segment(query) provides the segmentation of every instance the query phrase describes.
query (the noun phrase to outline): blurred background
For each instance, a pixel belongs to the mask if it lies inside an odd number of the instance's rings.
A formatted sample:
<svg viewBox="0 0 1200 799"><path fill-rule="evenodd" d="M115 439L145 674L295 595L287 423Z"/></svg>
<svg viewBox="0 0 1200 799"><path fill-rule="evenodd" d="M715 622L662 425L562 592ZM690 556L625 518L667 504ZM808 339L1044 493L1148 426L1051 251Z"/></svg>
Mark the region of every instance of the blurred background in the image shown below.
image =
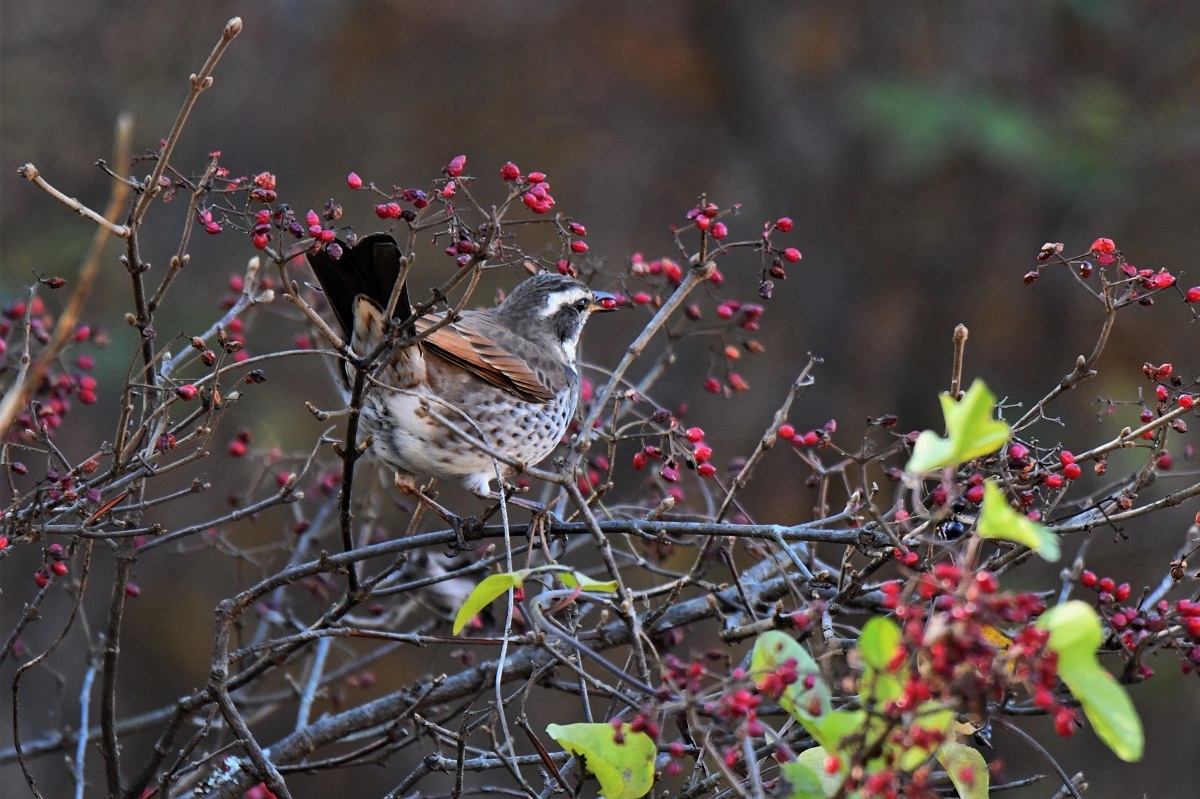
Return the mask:
<svg viewBox="0 0 1200 799"><path fill-rule="evenodd" d="M805 254L768 303L761 336L767 351L737 365L753 390L727 399L702 393L710 356L702 344L684 353L678 380L661 386L656 398L668 407L690 403L688 422L704 426L719 457L747 453L811 351L826 360L791 421L804 430L838 418L840 440L851 447L869 416L898 413L901 431L941 425L935 394L948 387L954 325L970 327L965 376L982 376L1002 396L1027 405L1045 394L1095 342L1103 312L1061 268L1022 286L1043 241L1064 241L1067 254L1082 253L1096 236L1110 236L1137 266L1183 272L1182 287L1200 283L1193 261L1200 204L1200 5L1180 0L965 0L959 3L679 2L163 2L78 0L0 5L0 299L11 304L38 273L73 277L93 229L14 174L29 160L58 188L99 210L108 199L109 180L93 163L111 157L114 121L125 110L136 116L135 153L153 149L171 128L187 86L231 15L246 23L196 107L173 164L197 173L213 149L234 174L276 173L281 197L304 210L335 196L360 234L376 229L370 199L346 190L350 170L382 185L423 186L454 155L465 154L482 196L500 200L499 166L508 160L548 173L560 208L588 225L590 252L605 273L622 274L632 254L675 255L670 233L702 192L723 207L741 203L732 238L753 238L766 220L790 215L797 227L781 241ZM1143 362L1173 361L1186 379L1200 373L1189 308L1166 293L1155 306L1122 312L1097 378L1059 404L1069 428L1048 424L1033 434L1082 450L1131 423L1141 405L1102 418L1096 397L1137 402ZM1162 734L1200 712L1200 688L1165 657L1157 678L1132 690L1152 741L1144 763L1121 765L1086 733L1063 745L1043 721L1028 725L1073 770L1086 767L1097 795L1187 796L1157 782L1162 773L1183 787L1200 777L1188 736ZM129 622L144 633L127 653L128 710L153 708L204 681L213 600L201 584L191 606L139 610ZM96 354L100 403L71 417L61 437L75 458L110 438L115 396L136 345L120 318L129 308L128 279L111 248L86 321L106 330L114 343ZM294 396L334 403L324 370L314 361L283 373L236 412L261 444L306 449L321 429ZM213 320L228 279L253 253L244 236L195 238L184 282L160 313L159 331L193 333ZM1140 586L1161 576L1195 509L1184 507L1117 535L1098 532L1088 565ZM764 521L797 522L809 517L813 499L781 447L765 461L750 494ZM174 251L185 205L155 208L143 245L158 270ZM585 340L587 358L611 366L636 327L626 319L594 321ZM723 267L733 295L756 302L758 263L748 255ZM300 327L293 316L271 309L256 321L263 342L288 343ZM7 570L0 608L7 630L30 586ZM1008 740L1010 777L1046 767ZM142 565L142 583L169 578L180 567L164 558ZM25 795L20 774L0 769L0 794ZM447 265L427 258L416 267L432 283ZM214 585L243 578L213 570ZM56 702L61 689L46 678L46 696ZM1049 796L1044 784L1019 796ZM1194 479L1181 451L1177 469Z"/></svg>

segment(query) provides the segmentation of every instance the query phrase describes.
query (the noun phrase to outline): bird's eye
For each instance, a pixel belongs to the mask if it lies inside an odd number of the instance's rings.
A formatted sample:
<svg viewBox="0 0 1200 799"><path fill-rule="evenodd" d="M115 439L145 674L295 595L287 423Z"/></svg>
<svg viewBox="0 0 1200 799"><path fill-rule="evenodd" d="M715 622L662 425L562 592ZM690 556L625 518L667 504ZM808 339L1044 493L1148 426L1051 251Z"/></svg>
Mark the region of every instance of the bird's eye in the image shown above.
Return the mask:
<svg viewBox="0 0 1200 799"><path fill-rule="evenodd" d="M590 302L587 298L581 298L574 303L575 309L579 311L583 311L589 306Z"/></svg>

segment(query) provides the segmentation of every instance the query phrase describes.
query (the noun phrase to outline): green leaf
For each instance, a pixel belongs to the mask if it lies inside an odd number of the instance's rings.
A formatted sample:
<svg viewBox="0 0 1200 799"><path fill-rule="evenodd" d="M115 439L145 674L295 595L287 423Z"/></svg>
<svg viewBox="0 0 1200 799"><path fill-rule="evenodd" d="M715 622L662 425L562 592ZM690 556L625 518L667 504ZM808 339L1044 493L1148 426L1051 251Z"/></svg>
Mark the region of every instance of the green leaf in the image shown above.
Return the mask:
<svg viewBox="0 0 1200 799"><path fill-rule="evenodd" d="M912 726L924 730L940 733L938 740L945 740L948 736L955 719L955 714L951 709L937 702L929 701L921 704L917 709L912 721ZM890 743L884 745L898 756L896 761L900 769L907 771L915 770L933 754L936 747L913 746L902 750L896 750L895 745Z"/></svg>
<svg viewBox="0 0 1200 799"><path fill-rule="evenodd" d="M900 644L901 631L898 625L889 618L876 616L868 620L861 631L858 643L858 649L864 661L879 672L887 672Z"/></svg>
<svg viewBox="0 0 1200 799"><path fill-rule="evenodd" d="M488 576L473 589L457 613L453 627L453 634L457 635L481 610L509 589L523 585L523 574L519 572L493 574Z"/></svg>
<svg viewBox="0 0 1200 799"><path fill-rule="evenodd" d="M791 659L795 659L798 681L786 687L779 699L780 706L801 724L820 742L825 742L819 735L821 720L831 712L831 693L829 687L821 677L819 667L805 648L789 635L780 631L767 631L757 638L751 655L750 674L761 684L763 677ZM814 675L813 689L806 690L803 684L807 675Z"/></svg>
<svg viewBox="0 0 1200 799"><path fill-rule="evenodd" d="M615 593L619 587L617 581L597 581L577 571L568 571L559 573L559 579L568 587L598 593Z"/></svg>
<svg viewBox="0 0 1200 799"><path fill-rule="evenodd" d="M895 672L889 669L900 644L901 632L896 623L890 619L882 617L873 617L864 626L860 634L857 649L865 665L859 684L860 700L864 706L869 707L882 705L899 697L903 692L902 680L906 677L906 669Z"/></svg>
<svg viewBox="0 0 1200 799"><path fill-rule="evenodd" d="M650 791L653 783L656 747L652 739L644 732L633 732L628 724L622 725L623 742L616 743L616 732L610 723L577 723L568 725L548 724L546 732L567 751L584 759L584 767L600 781L601 795L608 799L639 799Z"/></svg>
<svg viewBox="0 0 1200 799"><path fill-rule="evenodd" d="M984 488L984 499L976 527L976 533L980 538L1001 539L1011 541L1027 546L1048 561L1054 562L1060 558L1060 544L1057 536L1047 528L1013 509L1001 491L993 481L986 481Z"/></svg>
<svg viewBox="0 0 1200 799"><path fill-rule="evenodd" d="M814 720L815 729L806 727L816 740L830 751L840 751L842 741L848 736L858 733L869 718L865 710L834 710L823 716Z"/></svg>
<svg viewBox="0 0 1200 799"><path fill-rule="evenodd" d="M780 795L790 799L825 799L828 795L824 789L819 770L815 771L807 765L798 761L789 761L780 765L780 772L783 779L787 784Z"/></svg>
<svg viewBox="0 0 1200 799"><path fill-rule="evenodd" d="M1142 758L1144 747L1144 733L1139 717L1127 692L1097 661L1096 652L1104 637L1100 619L1089 604L1076 600L1054 606L1038 620L1037 626L1050 632L1047 647L1058 653L1058 675L1079 701L1096 734L1118 757L1127 762L1136 762Z"/></svg>
<svg viewBox="0 0 1200 799"><path fill-rule="evenodd" d="M952 781L961 799L987 799L989 792L989 775L987 763L983 757L976 749L950 740L939 749L937 757Z"/></svg>
<svg viewBox="0 0 1200 799"><path fill-rule="evenodd" d="M976 380L960 401L956 401L946 394L940 396L947 434L946 438L939 437L934 431L926 430L920 434L905 470L910 475L919 474L935 468L954 466L996 451L1011 438L1011 430L1007 424L994 418L996 397L981 380Z"/></svg>
<svg viewBox="0 0 1200 799"><path fill-rule="evenodd" d="M845 758L842 758L841 767L837 773L830 774L824 770L824 761L828 754L828 750L821 746L817 746L799 753L796 761L816 775L824 792L824 796L831 797L837 795L842 783L848 774Z"/></svg>

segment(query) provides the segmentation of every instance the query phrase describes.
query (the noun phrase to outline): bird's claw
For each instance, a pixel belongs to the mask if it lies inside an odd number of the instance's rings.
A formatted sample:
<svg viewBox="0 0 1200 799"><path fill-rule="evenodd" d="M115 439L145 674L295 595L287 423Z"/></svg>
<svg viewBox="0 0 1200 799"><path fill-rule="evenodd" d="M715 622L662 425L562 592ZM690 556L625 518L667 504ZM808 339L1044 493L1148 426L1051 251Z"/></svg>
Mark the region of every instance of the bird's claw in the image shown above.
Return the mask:
<svg viewBox="0 0 1200 799"><path fill-rule="evenodd" d="M473 516L464 518L455 516L453 520L448 520L455 533L456 539L450 546L451 554L473 551L479 547L481 540L477 537L482 529L484 520ZM468 536L475 536L473 542L468 541Z"/></svg>

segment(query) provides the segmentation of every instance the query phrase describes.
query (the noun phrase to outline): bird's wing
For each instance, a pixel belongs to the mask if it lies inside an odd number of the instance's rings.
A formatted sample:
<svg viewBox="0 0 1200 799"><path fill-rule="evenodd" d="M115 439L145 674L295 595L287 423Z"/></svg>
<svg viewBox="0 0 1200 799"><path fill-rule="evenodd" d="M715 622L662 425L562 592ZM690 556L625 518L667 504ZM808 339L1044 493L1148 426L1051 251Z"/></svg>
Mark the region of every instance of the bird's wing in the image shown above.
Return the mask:
<svg viewBox="0 0 1200 799"><path fill-rule="evenodd" d="M444 326L429 334L421 344L446 360L457 365L491 385L510 392L527 401L548 403L566 386L565 371L560 365L544 370L533 367L517 350L525 349L514 334L486 312L467 311L463 313L460 321ZM433 314L417 318L415 328L417 333L424 333L442 319L441 315Z"/></svg>

